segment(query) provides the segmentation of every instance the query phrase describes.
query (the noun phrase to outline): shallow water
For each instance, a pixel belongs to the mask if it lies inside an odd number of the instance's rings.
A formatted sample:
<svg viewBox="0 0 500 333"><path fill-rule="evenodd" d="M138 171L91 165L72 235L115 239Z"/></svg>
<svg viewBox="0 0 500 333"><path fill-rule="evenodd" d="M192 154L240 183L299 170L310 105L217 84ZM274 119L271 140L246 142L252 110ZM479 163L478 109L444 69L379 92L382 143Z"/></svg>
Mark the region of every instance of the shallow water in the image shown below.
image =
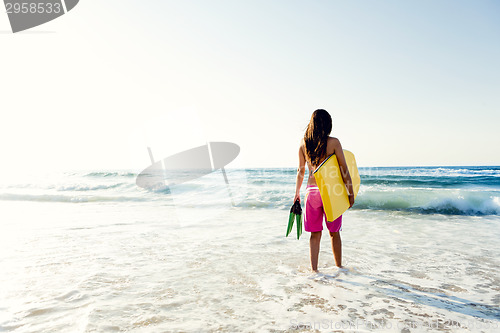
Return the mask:
<svg viewBox="0 0 500 333"><path fill-rule="evenodd" d="M202 202L189 202L189 193L176 188L171 193L142 191L133 186L134 176L119 173L109 176L72 176L45 178L28 186L4 185L3 196L14 193L29 199L1 199L0 261L3 267L0 277L0 330L22 332L74 332L249 331L293 331L310 329L352 331L388 330L397 331L498 331L500 323L500 247L500 217L496 215L464 215L417 213L406 210L356 209L345 213L342 234L344 271L335 267L328 234L323 233L318 274L309 272L308 233L299 239L284 237L289 213L284 203L288 201L290 182L268 188L269 182L264 177L260 198L254 192L255 173L248 174L238 193L243 196L234 195L235 205L221 204L231 196L213 197L225 187L212 189L212 200L218 204L204 207ZM266 191L281 199L267 208L262 197Z"/></svg>

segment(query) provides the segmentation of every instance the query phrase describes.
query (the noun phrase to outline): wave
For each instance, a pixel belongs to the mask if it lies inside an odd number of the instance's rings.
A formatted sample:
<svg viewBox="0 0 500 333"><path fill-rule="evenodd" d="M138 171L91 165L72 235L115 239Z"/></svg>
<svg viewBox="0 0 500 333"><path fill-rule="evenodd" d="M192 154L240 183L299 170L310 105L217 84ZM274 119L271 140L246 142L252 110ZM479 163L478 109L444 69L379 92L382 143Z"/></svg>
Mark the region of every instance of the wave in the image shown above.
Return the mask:
<svg viewBox="0 0 500 333"><path fill-rule="evenodd" d="M124 177L129 178L138 176L137 175L137 174L132 172L91 172L84 175L86 177Z"/></svg>
<svg viewBox="0 0 500 333"><path fill-rule="evenodd" d="M75 196L65 195L43 194L24 194L4 193L0 195L0 200L11 201L22 201L45 202L79 203L102 202L138 202L151 201L151 199L143 197L121 196Z"/></svg>
<svg viewBox="0 0 500 333"><path fill-rule="evenodd" d="M500 215L500 198L497 193L493 192L471 191L452 191L448 192L408 190L404 191L396 191L383 192L379 191L371 191L359 194L352 209L388 210L386 211L404 211L413 213L426 214L463 215L481 216L486 215Z"/></svg>
<svg viewBox="0 0 500 333"><path fill-rule="evenodd" d="M500 191L496 190L460 189L447 189L403 187L362 186L352 209L359 210L371 210L398 211L421 214L468 215L476 216L491 215L500 215ZM286 190L282 188L269 189L266 185L262 187L253 187L246 190L247 195L237 206L241 208L252 209L272 209L289 210L293 199L293 187ZM304 192L302 191L302 200L304 200Z"/></svg>
<svg viewBox="0 0 500 333"><path fill-rule="evenodd" d="M468 178L481 176L494 177L500 177L500 167L496 166L489 167L363 167L358 169L361 176L388 177L386 176L407 177L459 177Z"/></svg>
<svg viewBox="0 0 500 333"><path fill-rule="evenodd" d="M485 176L467 177L468 178L460 177L439 177L421 176L417 177L399 176L368 176L361 176L361 183L364 185L382 185L387 186L418 187L449 188L453 187L457 188L466 186L485 187L491 187L500 188L500 177Z"/></svg>
<svg viewBox="0 0 500 333"><path fill-rule="evenodd" d="M354 210L367 210L396 211L421 214L468 215L474 216L495 215L500 215L500 196L481 192L453 193L444 194L433 191L422 191L423 193L413 190L404 191L366 191L359 194L353 207ZM205 192L192 197L181 194L169 194L165 197L164 193L142 191L129 196L119 195L98 196L94 195L29 194L5 193L0 194L0 200L13 201L78 203L123 202L146 202L159 201L164 202L166 198L171 198L178 204L194 205L199 208L204 207L208 208L217 206L220 202L209 195ZM246 195L237 198L235 208L244 209L272 209L289 210L293 198L287 193L275 193L269 191L258 193L251 192Z"/></svg>
<svg viewBox="0 0 500 333"><path fill-rule="evenodd" d="M124 187L128 185L130 186L130 184L124 183L114 183L116 184L102 185L96 185L92 186L86 185L73 185L61 186L57 188L57 191L91 191L104 190L115 189L119 187Z"/></svg>

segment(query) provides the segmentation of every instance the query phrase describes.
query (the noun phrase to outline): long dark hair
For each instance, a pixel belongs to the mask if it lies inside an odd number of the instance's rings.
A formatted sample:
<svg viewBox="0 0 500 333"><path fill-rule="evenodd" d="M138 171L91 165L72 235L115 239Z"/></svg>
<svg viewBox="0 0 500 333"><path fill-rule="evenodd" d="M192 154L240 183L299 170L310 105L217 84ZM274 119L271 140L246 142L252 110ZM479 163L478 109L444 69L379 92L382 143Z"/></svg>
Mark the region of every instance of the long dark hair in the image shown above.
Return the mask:
<svg viewBox="0 0 500 333"><path fill-rule="evenodd" d="M325 109L316 109L312 115L304 136L306 157L313 166L318 166L324 157L326 157L327 144L327 140L332 128L332 120L330 115Z"/></svg>

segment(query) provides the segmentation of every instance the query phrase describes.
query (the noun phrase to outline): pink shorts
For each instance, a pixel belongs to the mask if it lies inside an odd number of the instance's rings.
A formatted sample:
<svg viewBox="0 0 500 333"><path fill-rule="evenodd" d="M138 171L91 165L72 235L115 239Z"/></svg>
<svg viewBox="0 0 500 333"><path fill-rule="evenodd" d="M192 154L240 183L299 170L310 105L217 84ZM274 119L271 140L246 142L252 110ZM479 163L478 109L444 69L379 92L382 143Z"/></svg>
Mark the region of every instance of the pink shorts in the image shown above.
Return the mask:
<svg viewBox="0 0 500 333"><path fill-rule="evenodd" d="M305 198L305 202L304 223L305 231L310 232L317 232L323 230L323 220L325 220L327 227L330 232L337 232L341 230L342 222L342 215L338 218L332 222L328 222L324 210L318 186L307 186L306 191Z"/></svg>

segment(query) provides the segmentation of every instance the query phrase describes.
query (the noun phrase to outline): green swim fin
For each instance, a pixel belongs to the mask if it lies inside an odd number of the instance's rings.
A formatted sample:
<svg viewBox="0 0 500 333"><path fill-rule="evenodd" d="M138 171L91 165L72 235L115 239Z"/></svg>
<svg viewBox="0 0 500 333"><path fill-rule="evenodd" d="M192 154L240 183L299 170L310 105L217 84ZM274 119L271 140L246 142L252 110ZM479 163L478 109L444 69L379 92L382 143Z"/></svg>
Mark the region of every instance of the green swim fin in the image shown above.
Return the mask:
<svg viewBox="0 0 500 333"><path fill-rule="evenodd" d="M294 204L292 206L290 210L289 220L287 230L286 237L287 235L287 238L291 231L293 226L294 220L296 220L297 224L297 239L299 239L301 234L302 234L302 211L301 206L299 200L296 200Z"/></svg>
<svg viewBox="0 0 500 333"><path fill-rule="evenodd" d="M295 215L295 214L291 212L289 218L288 226L287 229L286 236L287 238L290 233L292 229L294 223Z"/></svg>
<svg viewBox="0 0 500 333"><path fill-rule="evenodd" d="M302 233L302 215L300 214L301 215L296 215L297 227L297 239L299 239Z"/></svg>

